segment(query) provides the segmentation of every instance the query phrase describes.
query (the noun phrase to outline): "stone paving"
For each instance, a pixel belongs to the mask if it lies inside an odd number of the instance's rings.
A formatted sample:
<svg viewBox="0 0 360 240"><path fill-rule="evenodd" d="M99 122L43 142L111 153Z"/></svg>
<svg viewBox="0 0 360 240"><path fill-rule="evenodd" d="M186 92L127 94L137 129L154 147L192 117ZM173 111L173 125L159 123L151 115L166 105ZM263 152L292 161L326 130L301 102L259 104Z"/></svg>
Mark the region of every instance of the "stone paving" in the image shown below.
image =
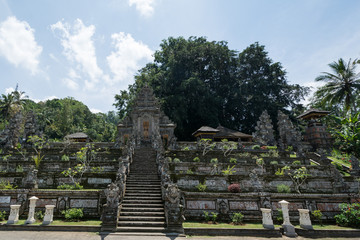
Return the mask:
<svg viewBox="0 0 360 240"><path fill-rule="evenodd" d="M128 236L116 234L102 235L97 234L99 233L77 232L69 232L31 231L0 231L0 240L50 240L74 240L72 239L81 240L115 240L119 239L124 240L178 240L187 239L187 238L183 237L167 236ZM285 239L294 239L298 240L307 239L302 237L292 238L285 237L279 238L269 238L247 237L207 237L187 237L192 240L251 240L267 240L278 239L276 240ZM350 240L350 238L322 238L320 239L327 240L331 240L335 239L340 240ZM359 238L351 238L353 240L360 240L360 236Z"/></svg>

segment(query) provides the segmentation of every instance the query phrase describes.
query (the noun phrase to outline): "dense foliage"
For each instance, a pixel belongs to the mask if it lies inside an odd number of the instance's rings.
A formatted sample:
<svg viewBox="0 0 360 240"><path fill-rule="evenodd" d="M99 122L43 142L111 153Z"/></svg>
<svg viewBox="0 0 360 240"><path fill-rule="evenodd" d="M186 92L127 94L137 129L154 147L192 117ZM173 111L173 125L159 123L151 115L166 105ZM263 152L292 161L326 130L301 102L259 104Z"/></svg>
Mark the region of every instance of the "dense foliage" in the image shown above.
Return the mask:
<svg viewBox="0 0 360 240"><path fill-rule="evenodd" d="M77 132L85 132L94 141L112 141L115 139L116 131L116 126L119 120L119 119L115 112L101 113L93 114L85 104L70 97L62 99L55 99L37 103L26 98L22 97L24 93L17 90L7 95L3 94L0 99L0 130L3 129L13 115L18 111L21 111L25 117L28 111L33 111L36 117L39 132L47 139L51 139L62 140L66 135Z"/></svg>
<svg viewBox="0 0 360 240"><path fill-rule="evenodd" d="M149 84L154 90L155 95L161 100L164 112L178 125L174 132L178 138L184 140L191 139L191 134L202 125L216 127L220 124L226 127L240 130L247 133L253 133L256 122L263 110L267 109L274 123L278 109L287 112L296 111L302 107L299 103L307 93L307 88L289 84L286 79L286 73L279 62L274 62L269 58L264 46L254 43L239 54L233 50L229 49L226 42L209 42L203 37L191 37L187 40L181 37L177 38L171 37L161 43L160 50L156 51L154 61L139 71L134 84L129 87L128 91L123 91L115 97L115 104L122 118L130 108L137 90L145 84Z"/></svg>

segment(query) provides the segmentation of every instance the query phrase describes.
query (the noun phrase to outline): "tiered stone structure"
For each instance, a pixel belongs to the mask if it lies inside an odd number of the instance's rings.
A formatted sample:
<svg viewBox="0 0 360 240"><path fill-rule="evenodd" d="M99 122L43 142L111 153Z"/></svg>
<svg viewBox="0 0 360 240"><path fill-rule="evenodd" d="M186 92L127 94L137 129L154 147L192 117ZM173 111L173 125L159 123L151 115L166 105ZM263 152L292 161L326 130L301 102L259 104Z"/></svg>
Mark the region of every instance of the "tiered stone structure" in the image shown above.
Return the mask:
<svg viewBox="0 0 360 240"><path fill-rule="evenodd" d="M132 110L129 114L118 126L118 140L121 145L126 145L131 139L135 139L136 146L146 143L150 143L156 147L159 143L161 138L163 146L167 147L170 143L174 141L174 130L176 126L161 110L159 101L155 97L151 88L147 85L142 88L136 97Z"/></svg>
<svg viewBox="0 0 360 240"><path fill-rule="evenodd" d="M258 122L257 121L257 125L255 128L256 131L253 135L255 141L262 144L267 145L276 145L276 141L274 137L274 134L273 125L271 121L270 116L265 109L261 115Z"/></svg>

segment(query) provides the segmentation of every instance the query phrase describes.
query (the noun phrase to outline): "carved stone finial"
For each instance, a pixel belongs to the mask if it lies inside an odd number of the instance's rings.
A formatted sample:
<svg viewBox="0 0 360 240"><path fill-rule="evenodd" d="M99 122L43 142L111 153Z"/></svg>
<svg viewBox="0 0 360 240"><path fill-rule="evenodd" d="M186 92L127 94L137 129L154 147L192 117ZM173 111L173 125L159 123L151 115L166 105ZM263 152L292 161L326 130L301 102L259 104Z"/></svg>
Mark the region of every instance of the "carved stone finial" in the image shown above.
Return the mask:
<svg viewBox="0 0 360 240"><path fill-rule="evenodd" d="M276 143L274 136L274 132L272 123L269 115L265 109L261 115L258 122L257 121L257 125L255 128L255 133L253 134L254 138L255 141L265 145L275 145Z"/></svg>
<svg viewBox="0 0 360 240"><path fill-rule="evenodd" d="M113 208L117 208L119 203L120 197L120 188L114 183L112 183L108 185L107 189L104 190L104 193L106 197L107 201L107 207Z"/></svg>

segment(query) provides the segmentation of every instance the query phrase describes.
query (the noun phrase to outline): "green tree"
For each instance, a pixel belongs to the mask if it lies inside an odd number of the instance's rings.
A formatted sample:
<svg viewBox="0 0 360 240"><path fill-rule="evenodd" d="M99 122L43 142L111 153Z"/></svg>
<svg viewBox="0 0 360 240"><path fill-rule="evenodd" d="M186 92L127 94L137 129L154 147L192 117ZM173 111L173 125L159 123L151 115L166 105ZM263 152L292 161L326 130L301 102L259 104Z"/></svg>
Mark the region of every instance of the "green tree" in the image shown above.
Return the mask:
<svg viewBox="0 0 360 240"><path fill-rule="evenodd" d="M320 106L327 107L334 105L343 105L343 110L346 112L350 110L350 109L356 112L358 111L357 100L359 94L360 88L360 73L356 73L356 68L357 64L360 64L360 61L356 59L353 62L350 58L348 62L346 62L341 58L336 62L334 62L328 65L332 71L330 73L326 72L323 72L323 75L318 76L315 80L318 81L323 81L327 83L324 86L319 88L314 94L314 103L318 102Z"/></svg>
<svg viewBox="0 0 360 240"><path fill-rule="evenodd" d="M139 71L134 84L130 86L128 91L122 91L114 100L121 117L129 111L136 92L145 84L149 84L153 89L155 94L161 101L163 110L177 125L175 133L179 139L186 140L191 139L191 133L201 126L205 125L216 127L220 124L226 127L251 133L254 129L254 124L264 109L272 108L270 112L275 119L278 110L294 109L300 106L298 102L304 97L307 89L296 85L291 85L287 83L284 71L279 63L273 63L264 50L264 46L255 43L238 55L236 51L229 49L226 42L207 41L205 37L176 38L170 37L160 43L160 50L155 52L154 61Z"/></svg>

